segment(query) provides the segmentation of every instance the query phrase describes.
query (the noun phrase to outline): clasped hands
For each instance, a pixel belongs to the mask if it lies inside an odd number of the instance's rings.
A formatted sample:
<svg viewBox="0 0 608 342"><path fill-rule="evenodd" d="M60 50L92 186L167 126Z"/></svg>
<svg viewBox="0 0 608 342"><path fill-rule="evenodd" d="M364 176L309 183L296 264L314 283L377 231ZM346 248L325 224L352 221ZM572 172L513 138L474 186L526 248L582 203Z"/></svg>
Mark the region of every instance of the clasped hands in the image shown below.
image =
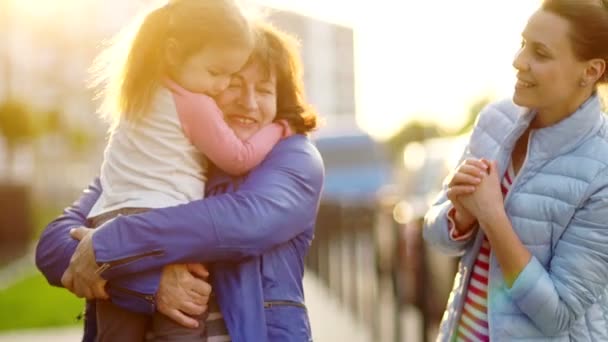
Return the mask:
<svg viewBox="0 0 608 342"><path fill-rule="evenodd" d="M455 214L456 228L463 235L475 227L475 223L479 222L482 229L486 229L487 223L491 221L500 210L504 210L503 196L500 185L501 180L498 173L498 166L496 162L483 159L466 159L448 176L449 181L446 194L456 210Z"/></svg>
<svg viewBox="0 0 608 342"><path fill-rule="evenodd" d="M155 296L157 310L185 327L194 328L198 326L198 321L191 317L204 313L207 309L207 305L211 291L211 286L207 281L209 274L208 270L200 263L176 264L168 265L163 268L159 288ZM63 286L80 298L105 300L109 299L106 289L106 280L102 278L98 271L99 267L96 261L92 240L95 230L83 227L70 230L71 237L80 241L67 269L64 273L61 280Z"/></svg>

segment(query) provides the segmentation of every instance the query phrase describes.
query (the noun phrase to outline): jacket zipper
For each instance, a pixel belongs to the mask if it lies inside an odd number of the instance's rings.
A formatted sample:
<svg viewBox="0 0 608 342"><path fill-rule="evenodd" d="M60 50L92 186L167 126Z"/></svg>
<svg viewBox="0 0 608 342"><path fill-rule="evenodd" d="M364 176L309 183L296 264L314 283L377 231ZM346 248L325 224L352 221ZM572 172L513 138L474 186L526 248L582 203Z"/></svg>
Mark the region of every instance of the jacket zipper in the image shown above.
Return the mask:
<svg viewBox="0 0 608 342"><path fill-rule="evenodd" d="M515 189L516 183L520 176L523 172L527 163L528 162L532 139L534 131L532 129L528 136L528 143L524 160L520 168L512 182L510 188L504 201L505 208L508 200L512 194ZM488 277L488 285L487 296L488 300L487 304L488 316L488 331L490 336L490 340L493 340L491 325L491 306L489 300L491 298L491 292L492 286L490 286L490 281L491 277ZM493 263L492 261L495 260L495 255L491 250L490 259L490 275L492 270L491 268ZM512 164L512 150L509 159L509 163ZM507 164L507 171L509 167Z"/></svg>
<svg viewBox="0 0 608 342"><path fill-rule="evenodd" d="M137 297L142 298L148 302L154 305L155 305L155 299L154 295L149 295L145 294L122 287L116 286L111 286L111 288L116 290L122 292L133 295Z"/></svg>
<svg viewBox="0 0 608 342"><path fill-rule="evenodd" d="M292 301L282 301L278 300L276 301L265 301L264 304L264 308L270 308L274 306L293 306L302 308L306 309L305 305L301 303Z"/></svg>
<svg viewBox="0 0 608 342"><path fill-rule="evenodd" d="M98 275L100 275L105 271L112 267L118 266L129 263L136 260L151 256L156 256L161 255L164 253L161 251L151 251L153 252L149 252L130 257L109 262L105 262L94 272Z"/></svg>
<svg viewBox="0 0 608 342"><path fill-rule="evenodd" d="M528 137L528 144L524 161L517 174L513 180L511 185L511 189L514 189L516 182L520 177L528 161L528 157L530 152L531 144L532 139L534 131L532 130L531 130ZM505 205L510 197L511 197L512 191L508 191L506 198L504 199L504 203ZM512 152L511 150L511 155L509 159L509 160L511 164L512 158ZM508 169L508 164L507 167Z"/></svg>

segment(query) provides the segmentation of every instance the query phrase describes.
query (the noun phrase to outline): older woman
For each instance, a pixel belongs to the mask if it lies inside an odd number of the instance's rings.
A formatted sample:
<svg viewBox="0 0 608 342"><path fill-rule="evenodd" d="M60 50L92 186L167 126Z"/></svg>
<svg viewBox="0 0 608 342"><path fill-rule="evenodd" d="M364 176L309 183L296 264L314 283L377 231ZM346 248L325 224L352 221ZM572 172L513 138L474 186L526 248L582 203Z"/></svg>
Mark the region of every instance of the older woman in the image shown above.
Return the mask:
<svg viewBox="0 0 608 342"><path fill-rule="evenodd" d="M301 65L294 40L289 36L267 25L259 24L261 39L248 64L233 77L229 88L217 96L216 100L230 126L240 138L245 139L276 119L286 119L296 134L280 142L260 165L243 178L232 178L216 170L209 180L205 199L174 207L154 210L139 214L119 217L94 231L76 227L84 226L87 214L102 191L96 180L78 201L65 210L64 214L48 225L42 235L37 250L37 265L52 285L64 285L77 295L91 299L108 297L117 305L135 312L152 312L156 309L186 326L197 323L187 315L199 314L208 306L213 310L215 299L221 311L209 315L208 330L211 334L228 334L232 341L307 341L311 339L310 327L304 301L303 286L304 258L311 242L323 180L323 166L319 153L306 136L316 125L316 115L304 101L301 77ZM213 287L211 301L207 303L209 287L202 277L194 277L189 271L199 276L206 275L201 265L180 266L179 263L205 263L210 265L210 282ZM85 340L94 340L96 334L92 310L88 310L88 318L85 327Z"/></svg>

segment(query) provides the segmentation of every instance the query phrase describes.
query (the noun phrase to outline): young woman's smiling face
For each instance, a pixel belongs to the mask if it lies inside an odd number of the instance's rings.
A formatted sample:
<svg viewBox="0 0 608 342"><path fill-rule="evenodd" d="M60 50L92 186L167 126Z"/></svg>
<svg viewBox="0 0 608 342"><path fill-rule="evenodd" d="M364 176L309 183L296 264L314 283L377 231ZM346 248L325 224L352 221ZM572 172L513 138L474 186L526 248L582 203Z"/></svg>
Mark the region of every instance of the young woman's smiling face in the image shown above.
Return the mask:
<svg viewBox="0 0 608 342"><path fill-rule="evenodd" d="M557 113L570 112L576 110L580 98L581 80L587 66L586 61L581 61L575 56L570 37L570 23L565 19L553 13L542 10L539 10L531 16L522 34L522 45L514 59L513 64L517 71L517 81L513 98L514 102L521 106L537 109L541 112Z"/></svg>

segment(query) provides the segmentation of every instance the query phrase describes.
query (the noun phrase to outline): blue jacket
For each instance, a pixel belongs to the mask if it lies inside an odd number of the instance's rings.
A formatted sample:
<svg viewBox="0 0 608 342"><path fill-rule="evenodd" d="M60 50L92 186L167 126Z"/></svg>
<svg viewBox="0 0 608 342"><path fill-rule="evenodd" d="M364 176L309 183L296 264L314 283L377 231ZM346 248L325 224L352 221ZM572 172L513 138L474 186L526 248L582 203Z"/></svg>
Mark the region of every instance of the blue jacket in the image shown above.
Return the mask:
<svg viewBox="0 0 608 342"><path fill-rule="evenodd" d="M136 215L118 217L100 228L94 236L93 243L98 263L110 266L101 274L108 282L113 303L133 311L147 313L155 312L154 295L158 289L161 267L170 263L203 262L211 265L212 285L233 341L310 341L311 334L304 302L303 285L304 259L312 240L324 174L321 156L306 136L296 135L280 142L260 165L243 178L231 178L223 174L213 174L207 184L207 198L179 206L154 210ZM48 225L44 231L37 247L36 264L52 285L61 286L60 280L77 245L69 236L69 229L83 225L87 214L101 193L100 182L96 181L77 202L65 210L64 214ZM95 333L88 331L85 337Z"/></svg>
<svg viewBox="0 0 608 342"><path fill-rule="evenodd" d="M505 283L495 255L491 253L488 290L488 313L490 340L495 341L608 341L608 127L605 115L601 112L599 99L594 94L575 113L554 125L531 131L527 156L505 199L505 210L517 235L533 256L509 289ZM468 241L453 241L448 236L446 213L451 206L443 190L425 218L424 237L431 244L449 254L462 256L452 292L442 321L438 341L449 341L453 336L461 314L466 289L483 237L483 232L479 228L477 235ZM498 160L501 175L505 173L516 141L527 129L535 113L520 107L507 100L490 105L481 112L463 158L484 158Z"/></svg>

